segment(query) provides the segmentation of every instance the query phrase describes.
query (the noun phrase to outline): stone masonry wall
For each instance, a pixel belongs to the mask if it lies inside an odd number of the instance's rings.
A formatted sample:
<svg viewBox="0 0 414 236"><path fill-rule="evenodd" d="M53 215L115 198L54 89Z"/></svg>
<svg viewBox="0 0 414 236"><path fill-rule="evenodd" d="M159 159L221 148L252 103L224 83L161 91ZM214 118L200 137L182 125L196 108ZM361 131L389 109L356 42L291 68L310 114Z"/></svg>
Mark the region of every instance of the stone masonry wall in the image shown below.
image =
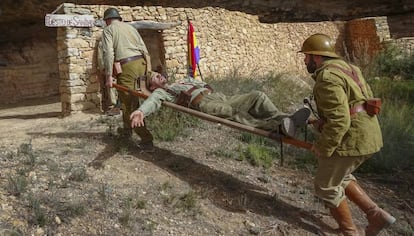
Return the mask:
<svg viewBox="0 0 414 236"><path fill-rule="evenodd" d="M375 52L383 42L394 42L408 52L414 52L414 41L412 27L414 18L411 14L359 19L347 22L274 23L270 24L261 23L258 17L244 12L232 11L216 7L190 8L165 8L157 6L149 7L124 7L115 6L121 10L121 14L126 21L150 20L167 23L181 21L182 25L160 32L150 33L157 36L157 45L153 45L154 39L142 34L152 52L158 55L151 58L163 65L169 74L184 77L187 72L187 46L186 37L188 16L193 22L201 52L200 68L204 76L220 76L230 73L253 77L272 72L295 73L304 77L305 71L302 55L296 53L304 39L314 33L323 32L337 39L337 49L341 55L354 54L361 45L369 45L368 49ZM87 28L48 28L41 25L12 28L2 38L0 45L0 62L6 62L9 66L0 68L0 105L17 102L21 100L60 94L62 103L62 110L64 114L91 109L100 111L102 102L101 87L96 68L96 41L101 35L102 29L97 27ZM102 18L103 12L110 6L65 4L61 13L72 14L92 14L97 19Z"/></svg>
<svg viewBox="0 0 414 236"><path fill-rule="evenodd" d="M348 56L353 60L357 60L361 64L364 60L367 62L381 50L387 43L393 43L399 47L404 51L408 53L414 53L414 37L398 37L403 35L400 31L392 30L391 31L388 17L370 17L368 18L364 18L352 20L347 22L345 28L345 42ZM398 29L395 22L392 22L393 27ZM406 24L407 19L401 23Z"/></svg>
<svg viewBox="0 0 414 236"><path fill-rule="evenodd" d="M181 21L181 25L162 32L165 50L165 65L169 74L174 73L178 78L187 75L187 44L186 39L187 25L186 21L187 17L192 20L201 52L200 66L203 76L218 76L236 72L241 75L254 77L271 72L293 72L304 74L303 56L297 53L302 43L309 35L319 32L326 33L335 39L343 30L344 22L294 23L266 24L260 23L257 16L218 8L209 7L197 9L178 8L114 6L119 9L124 21L132 21L149 20L167 23ZM69 114L77 111L100 108L101 98L97 76L96 63L96 41L101 35L102 29L97 27L87 28L78 28L67 27L59 28L57 37L62 108L63 114ZM84 5L64 4L64 13L69 14L92 14L97 19L101 19L105 10L111 6L97 5Z"/></svg>
<svg viewBox="0 0 414 236"><path fill-rule="evenodd" d="M414 53L414 14L405 14L401 15L397 15L391 16L387 18L387 24L389 25L389 29L391 37L395 43L401 47L405 52L410 53Z"/></svg>
<svg viewBox="0 0 414 236"><path fill-rule="evenodd" d="M99 29L79 28L59 28L57 35L58 63L59 65L60 89L62 108L62 114L67 115L74 111L89 110L99 108L101 103L100 84L97 77L96 56L96 41L93 35Z"/></svg>

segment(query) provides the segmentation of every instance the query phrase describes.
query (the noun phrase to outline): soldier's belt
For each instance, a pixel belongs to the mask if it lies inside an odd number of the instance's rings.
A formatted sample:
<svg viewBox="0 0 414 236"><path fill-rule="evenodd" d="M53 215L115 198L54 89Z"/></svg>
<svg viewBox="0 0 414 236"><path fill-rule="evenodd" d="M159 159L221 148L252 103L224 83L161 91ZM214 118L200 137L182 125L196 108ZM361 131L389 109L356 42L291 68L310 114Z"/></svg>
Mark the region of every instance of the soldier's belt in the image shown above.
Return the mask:
<svg viewBox="0 0 414 236"><path fill-rule="evenodd" d="M127 63L133 61L143 58L143 55L136 55L138 56L127 57L129 58L124 58L120 60L117 61L122 65Z"/></svg>
<svg viewBox="0 0 414 236"><path fill-rule="evenodd" d="M191 107L197 107L202 100L204 96L209 95L212 91L208 89L206 90L205 90L201 92L192 100L190 104L191 104Z"/></svg>

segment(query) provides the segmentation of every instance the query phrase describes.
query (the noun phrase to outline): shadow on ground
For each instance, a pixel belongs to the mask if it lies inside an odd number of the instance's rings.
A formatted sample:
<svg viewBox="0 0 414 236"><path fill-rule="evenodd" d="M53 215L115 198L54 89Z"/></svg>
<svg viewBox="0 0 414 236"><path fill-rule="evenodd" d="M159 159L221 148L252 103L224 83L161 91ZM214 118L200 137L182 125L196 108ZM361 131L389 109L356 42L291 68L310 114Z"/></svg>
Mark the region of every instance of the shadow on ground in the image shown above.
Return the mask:
<svg viewBox="0 0 414 236"><path fill-rule="evenodd" d="M4 109L17 108L34 106L47 105L55 104L56 103L60 103L60 96L56 95L57 96L50 96L39 98L28 99L20 101L16 103L6 104L0 104L0 109Z"/></svg>
<svg viewBox="0 0 414 236"><path fill-rule="evenodd" d="M312 233L317 233L322 228L326 231L336 233L333 229L311 213L285 202L281 199L277 198L277 193L273 194L269 194L267 189L250 183L244 182L228 174L199 163L195 161L191 158L175 154L168 150L157 147L155 153L143 153L138 150L128 153L139 159L150 162L186 182L202 196L209 199L215 205L227 211L236 212L247 212L247 211L266 216L273 216L292 225ZM106 148L88 165L97 168L103 168L104 162L116 153L115 149L109 142Z"/></svg>
<svg viewBox="0 0 414 236"><path fill-rule="evenodd" d="M136 149L130 147L130 155L145 161L150 162L186 182L200 195L208 199L215 205L227 211L243 213L247 211L265 216L272 216L278 219L296 227L315 234L322 229L327 232L336 233L333 229L312 213L288 203L277 197L278 193L270 194L266 188L242 181L229 174L199 163L195 161L190 157L175 154L168 150L157 148L154 153L143 153ZM105 149L100 152L88 165L96 169L103 168L106 161L117 153L117 148L114 142L114 137L104 135L103 140L106 144ZM81 132L83 133L55 133L51 134L31 133L31 135L40 136L70 137L85 138L96 136L96 133ZM133 145L132 141L129 145Z"/></svg>
<svg viewBox="0 0 414 236"><path fill-rule="evenodd" d="M0 119L26 119L24 120L32 119L49 118L57 117L61 117L61 112L48 112L44 113L40 113L25 115L13 115L1 116L0 114Z"/></svg>

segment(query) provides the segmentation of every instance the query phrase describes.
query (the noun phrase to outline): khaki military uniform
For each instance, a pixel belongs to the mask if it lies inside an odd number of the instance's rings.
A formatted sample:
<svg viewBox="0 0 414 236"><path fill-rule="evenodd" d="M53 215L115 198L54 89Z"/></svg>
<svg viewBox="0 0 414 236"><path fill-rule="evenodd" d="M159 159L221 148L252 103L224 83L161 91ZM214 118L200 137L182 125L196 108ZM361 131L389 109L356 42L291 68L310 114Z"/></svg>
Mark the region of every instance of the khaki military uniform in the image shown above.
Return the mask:
<svg viewBox="0 0 414 236"><path fill-rule="evenodd" d="M313 77L316 82L313 91L319 115L324 122L320 135L314 146L320 151L321 155L318 159L318 169L315 178L315 186L316 194L320 197L330 206L337 207L345 197L344 190L350 181L356 179L351 173L375 153L378 152L383 145L382 136L377 117L368 115L365 110L351 115L350 108L364 103L367 99L373 97L372 92L369 86L366 82L359 68L352 66L363 86L365 96L356 82L344 72L336 67L340 67L351 72L351 65L340 59L326 60L320 69L316 70Z"/></svg>
<svg viewBox="0 0 414 236"><path fill-rule="evenodd" d="M279 111L276 107L264 93L259 91L254 91L245 94L232 96L227 96L221 93L205 93L210 90L206 88L206 83L201 81L188 78L180 83L169 84L167 89L158 88L147 98L139 108L143 113L145 117L151 114L160 108L163 101L176 102L177 98L175 94L178 94L182 91L188 91L195 86L198 87L191 92L190 107L205 113L244 124L249 126L263 129L276 131L283 118L288 117L288 115ZM194 99L198 97L202 93L206 94L198 104L194 106L191 105Z"/></svg>
<svg viewBox="0 0 414 236"><path fill-rule="evenodd" d="M110 25L104 28L102 37L105 71L106 75L113 75L113 63L116 61L137 56L142 56L149 53L141 37L136 29L132 26L126 23L120 21L114 20ZM147 62L143 58L130 61L122 65L122 73L117 76L117 83L128 88L135 90L137 85L136 81L140 76L145 75ZM139 100L127 92L119 91L118 94L121 101L121 105L124 125L125 128L130 127L129 115L139 106ZM151 134L147 129L145 125L141 127L137 127L133 130L140 136L142 143L150 142L153 138Z"/></svg>

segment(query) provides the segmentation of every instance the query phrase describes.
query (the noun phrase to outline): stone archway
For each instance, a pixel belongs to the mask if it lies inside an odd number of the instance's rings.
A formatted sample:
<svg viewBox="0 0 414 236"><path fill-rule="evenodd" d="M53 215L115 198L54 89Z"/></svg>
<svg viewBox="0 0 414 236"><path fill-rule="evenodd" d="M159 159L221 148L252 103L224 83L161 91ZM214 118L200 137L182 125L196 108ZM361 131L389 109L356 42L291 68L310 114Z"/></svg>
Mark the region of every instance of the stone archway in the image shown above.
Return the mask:
<svg viewBox="0 0 414 236"><path fill-rule="evenodd" d="M102 110L103 98L102 99L103 83L101 74L97 68L97 44L102 34L103 21L97 20L94 27L85 28L71 27L64 27L58 28L57 38L60 84L60 90L62 109L62 115L68 115L74 112L90 110L91 111L98 111ZM173 23L163 23L152 21L136 21L128 22L139 31L148 48L151 58L151 63L153 70L165 71L165 57L164 38L163 34L164 30L177 26L181 22ZM73 8L74 6L70 4L65 4L64 7ZM85 12L90 11L84 8Z"/></svg>

